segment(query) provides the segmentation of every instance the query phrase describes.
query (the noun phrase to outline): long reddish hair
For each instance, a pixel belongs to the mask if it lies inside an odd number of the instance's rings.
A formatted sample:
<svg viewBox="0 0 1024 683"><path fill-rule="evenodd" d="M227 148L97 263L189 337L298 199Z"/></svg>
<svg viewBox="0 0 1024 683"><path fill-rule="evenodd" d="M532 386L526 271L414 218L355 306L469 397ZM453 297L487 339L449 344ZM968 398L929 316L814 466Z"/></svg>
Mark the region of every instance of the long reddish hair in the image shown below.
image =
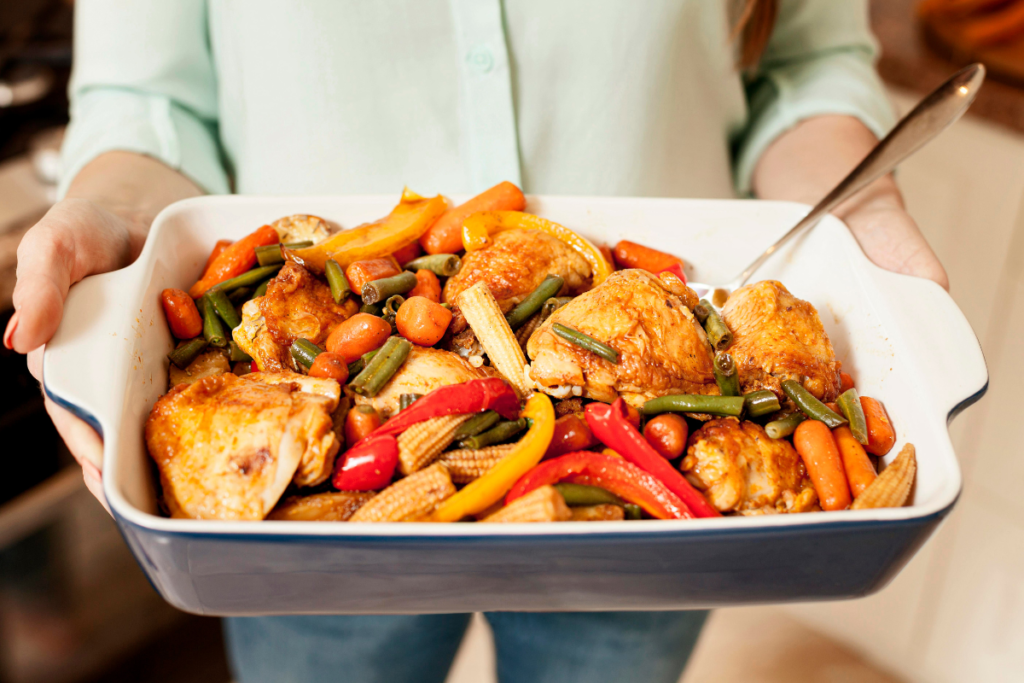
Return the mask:
<svg viewBox="0 0 1024 683"><path fill-rule="evenodd" d="M733 39L739 39L740 43L739 66L744 69L751 68L757 64L771 36L778 13L779 0L746 0L742 10L733 28Z"/></svg>

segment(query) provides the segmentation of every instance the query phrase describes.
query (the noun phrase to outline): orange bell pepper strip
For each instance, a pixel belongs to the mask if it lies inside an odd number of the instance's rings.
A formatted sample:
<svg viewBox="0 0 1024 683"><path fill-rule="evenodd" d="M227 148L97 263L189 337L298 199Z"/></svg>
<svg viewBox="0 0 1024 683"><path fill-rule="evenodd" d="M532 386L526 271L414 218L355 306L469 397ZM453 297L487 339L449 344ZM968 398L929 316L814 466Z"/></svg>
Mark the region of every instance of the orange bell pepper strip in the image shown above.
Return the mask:
<svg viewBox="0 0 1024 683"><path fill-rule="evenodd" d="M399 203L386 218L351 229L339 232L320 243L308 248L292 250L284 249L285 258L318 273L323 273L327 259L334 259L343 268L356 261L385 257L417 241L447 208L446 200L440 195L428 199L406 189Z"/></svg>
<svg viewBox="0 0 1024 683"><path fill-rule="evenodd" d="M518 480L541 461L553 437L555 416L551 401L546 395L538 392L532 395L527 401L521 416L533 422L525 435L499 463L481 477L475 480L441 504L426 521L439 522L457 522L463 518L480 512L499 502Z"/></svg>
<svg viewBox="0 0 1024 683"><path fill-rule="evenodd" d="M276 230L269 225L264 225L253 233L224 248L210 264L203 276L188 292L193 299L198 299L214 286L244 273L252 268L257 262L256 247L265 246L279 243L280 239Z"/></svg>
<svg viewBox="0 0 1024 683"><path fill-rule="evenodd" d="M566 227L535 215L516 211L478 212L468 217L463 224L463 245L467 252L488 246L491 242L490 235L509 229L529 229L542 231L564 242L577 252L587 261L591 268L594 287L604 281L612 273L612 267L598 248L591 242Z"/></svg>

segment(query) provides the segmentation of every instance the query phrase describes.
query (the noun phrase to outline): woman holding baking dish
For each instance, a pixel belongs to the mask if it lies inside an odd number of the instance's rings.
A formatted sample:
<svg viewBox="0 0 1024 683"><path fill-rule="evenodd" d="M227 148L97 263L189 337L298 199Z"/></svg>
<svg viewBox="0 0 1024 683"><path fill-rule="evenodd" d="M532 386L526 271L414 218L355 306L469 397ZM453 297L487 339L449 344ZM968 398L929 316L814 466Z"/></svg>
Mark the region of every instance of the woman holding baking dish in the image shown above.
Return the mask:
<svg viewBox="0 0 1024 683"><path fill-rule="evenodd" d="M894 120L872 66L875 54L863 0L653 0L643 3L584 0L389 0L385 2L180 0L156 3L79 0L76 5L75 71L71 87L72 119L64 145L63 198L25 237L20 249L14 314L4 335L4 345L27 354L38 377L42 346L55 332L69 286L86 276L127 266L140 253L152 218L170 202L203 193L346 194L391 192L404 184L430 194L440 189L471 193L509 179L531 193L687 197L753 196L814 203L857 163ZM443 681L470 615L236 618L225 621L232 662L238 681ZM491 614L501 681L676 681L683 670L706 612ZM893 180L885 177L837 210L873 262L946 285L946 274L907 213ZM48 401L49 412L85 472L86 483L101 501L101 440L89 427Z"/></svg>

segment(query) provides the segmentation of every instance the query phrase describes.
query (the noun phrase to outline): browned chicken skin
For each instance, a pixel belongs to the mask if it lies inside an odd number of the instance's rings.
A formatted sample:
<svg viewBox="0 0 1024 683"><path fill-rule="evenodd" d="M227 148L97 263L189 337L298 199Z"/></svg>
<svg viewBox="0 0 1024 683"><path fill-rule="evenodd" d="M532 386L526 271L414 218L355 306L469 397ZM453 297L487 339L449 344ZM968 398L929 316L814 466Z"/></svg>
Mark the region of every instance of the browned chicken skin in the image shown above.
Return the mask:
<svg viewBox="0 0 1024 683"><path fill-rule="evenodd" d="M534 230L513 229L497 233L492 237L493 243L485 248L469 252L463 258L460 272L448 280L443 291L443 301L453 304L461 292L479 282L485 282L494 296L502 312L507 312L523 300L550 274L562 277L565 282L559 295L575 295L587 289L591 283L591 269L585 259L565 243L543 232ZM456 309L452 325L453 332L457 333L466 328L466 321Z"/></svg>
<svg viewBox="0 0 1024 683"><path fill-rule="evenodd" d="M356 395L354 399L357 405L372 405L385 420L399 411L399 402L401 394L419 394L424 395L440 387L493 376L495 372L489 368L475 368L455 353L432 348L413 345L408 357L396 373L376 396L372 398Z"/></svg>
<svg viewBox="0 0 1024 683"><path fill-rule="evenodd" d="M814 508L817 499L800 457L788 441L771 439L760 426L754 423L732 419L716 419L707 422L690 436L688 450L680 468L693 485L704 493L713 506L721 512L739 512L745 514L759 514L781 512L804 512Z"/></svg>
<svg viewBox="0 0 1024 683"><path fill-rule="evenodd" d="M157 401L146 423L145 436L148 449L158 468L165 502L173 518L240 520L261 520L272 510L304 462L329 462L328 472L339 447L331 416L338 398L304 392L298 383L267 384L227 373L176 387Z"/></svg>
<svg viewBox="0 0 1024 683"><path fill-rule="evenodd" d="M825 402L832 401L838 396L840 384L839 369L832 346L815 309L811 304L795 297L778 281L763 281L740 288L731 295L722 310L722 317L735 337L728 350L737 364L742 393L763 389L771 390L785 401L781 380L790 379L800 382L816 397Z"/></svg>
<svg viewBox="0 0 1024 683"><path fill-rule="evenodd" d="M336 326L353 315L359 308L352 298L335 305L328 285L297 264L288 262L269 284L266 295L248 302L242 307L242 324L233 331L233 337L237 344L256 361L261 370L275 371L293 368L288 347L298 338L306 338L316 344L322 344Z"/></svg>
<svg viewBox="0 0 1024 683"><path fill-rule="evenodd" d="M266 518L270 520L291 521L346 521L364 504L376 494L373 492L327 492L306 496L292 496L280 502Z"/></svg>
<svg viewBox="0 0 1024 683"><path fill-rule="evenodd" d="M672 394L719 394L705 333L690 310L697 303L696 294L673 277L659 278L642 269L616 271L606 281L560 308L534 332L527 344L528 355L532 360L529 375L545 392L560 397L571 394L608 402L620 396L637 408L651 398ZM615 365L557 336L552 330L553 323L560 323L610 345L619 352L619 363Z"/></svg>

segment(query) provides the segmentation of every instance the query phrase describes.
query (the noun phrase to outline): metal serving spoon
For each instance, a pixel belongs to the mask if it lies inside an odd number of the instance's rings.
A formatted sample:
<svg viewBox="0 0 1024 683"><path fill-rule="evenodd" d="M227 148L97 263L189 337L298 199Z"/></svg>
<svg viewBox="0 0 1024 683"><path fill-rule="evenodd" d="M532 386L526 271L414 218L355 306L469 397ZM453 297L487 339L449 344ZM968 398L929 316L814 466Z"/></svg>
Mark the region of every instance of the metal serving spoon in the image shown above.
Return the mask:
<svg viewBox="0 0 1024 683"><path fill-rule="evenodd" d="M746 284L753 274L782 246L820 221L828 212L860 190L891 171L901 162L919 149L960 118L972 103L985 77L985 67L979 62L959 71L921 101L916 107L900 120L893 130L875 146L854 170L848 175L792 228L769 247L730 283L718 286L690 282L689 286L702 298L712 295L712 302L720 308L732 292Z"/></svg>

